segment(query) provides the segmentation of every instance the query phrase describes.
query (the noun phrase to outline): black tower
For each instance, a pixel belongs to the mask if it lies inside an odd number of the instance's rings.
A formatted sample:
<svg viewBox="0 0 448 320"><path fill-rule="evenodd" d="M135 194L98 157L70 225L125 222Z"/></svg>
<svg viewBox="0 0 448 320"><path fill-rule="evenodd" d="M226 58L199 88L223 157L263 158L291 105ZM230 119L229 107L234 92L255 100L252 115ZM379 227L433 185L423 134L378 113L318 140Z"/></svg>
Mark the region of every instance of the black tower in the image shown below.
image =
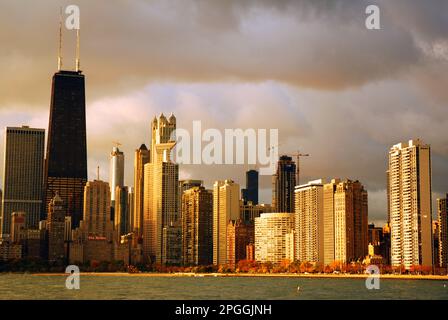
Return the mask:
<svg viewBox="0 0 448 320"><path fill-rule="evenodd" d="M294 191L296 184L296 164L290 156L282 155L277 164L277 169L276 174L273 175L273 197L272 202L273 206L277 212L282 212L293 213L295 204L294 199Z"/></svg>
<svg viewBox="0 0 448 320"><path fill-rule="evenodd" d="M258 185L259 175L258 171L254 170L250 170L246 172L246 188L242 190L242 194L243 200L245 204L250 201L251 201L253 205L257 205L258 203Z"/></svg>
<svg viewBox="0 0 448 320"><path fill-rule="evenodd" d="M57 192L63 200L67 215L72 216L72 228L78 227L83 214L83 201L84 187L87 181L87 159L86 136L85 95L85 79L81 71L58 71L53 77L48 134L45 167L45 208L43 212L48 212L48 204Z"/></svg>

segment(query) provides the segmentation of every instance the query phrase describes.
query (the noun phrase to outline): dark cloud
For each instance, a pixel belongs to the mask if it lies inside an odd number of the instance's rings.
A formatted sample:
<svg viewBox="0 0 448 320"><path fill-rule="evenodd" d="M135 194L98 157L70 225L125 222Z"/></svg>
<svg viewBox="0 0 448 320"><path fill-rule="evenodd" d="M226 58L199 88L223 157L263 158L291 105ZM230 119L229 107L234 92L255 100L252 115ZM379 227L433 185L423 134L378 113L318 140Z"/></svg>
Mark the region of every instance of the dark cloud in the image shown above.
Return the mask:
<svg viewBox="0 0 448 320"><path fill-rule="evenodd" d="M123 93L136 86L141 86L150 81L257 81L274 80L302 87L336 90L391 78L398 78L422 60L422 52L416 45L411 20L401 17L402 7L384 2L378 2L385 13L382 17L383 30L371 32L364 27L366 1L175 1L138 1L128 2L113 0L109 1L75 1L81 8L82 66L88 76L89 98L94 99L113 93ZM27 1L14 1L2 1L0 39L3 47L0 56L0 66L3 70L0 80L0 107L21 101L37 105L48 104L48 80L56 64L58 7L73 3L68 1L41 1L31 8ZM430 20L435 9L420 11L406 8L429 25L420 34L425 35L438 30ZM64 50L66 66L73 64L73 32L65 32Z"/></svg>
<svg viewBox="0 0 448 320"><path fill-rule="evenodd" d="M149 143L149 122L154 114L175 112L180 127L190 128L192 120L202 120L204 128L279 128L282 152L294 152L298 147L312 156L302 161L303 182L311 179L336 177L358 179L367 187L371 196L370 218L377 221L384 219L386 207L385 198L387 155L389 147L398 142L418 137L431 144L433 153L433 184L435 195L448 192L447 90L448 76L448 1L439 0L349 1L329 0L258 0L196 1L174 0L136 1L40 1L32 6L25 0L3 0L0 4L0 105L1 126L26 124L47 127L51 77L56 68L58 16L59 7L77 3L81 9L81 65L87 77L89 173L93 178L97 165L101 165L101 177L108 177L108 156L114 139L122 142L126 157L126 183L132 185L133 150L143 142ZM246 166L182 166L182 176L204 179L209 187L215 179L232 178L243 185ZM380 5L382 30L365 30L365 7L369 4ZM73 65L74 33L64 31L64 60L66 67ZM270 177L262 177L262 201L270 201Z"/></svg>

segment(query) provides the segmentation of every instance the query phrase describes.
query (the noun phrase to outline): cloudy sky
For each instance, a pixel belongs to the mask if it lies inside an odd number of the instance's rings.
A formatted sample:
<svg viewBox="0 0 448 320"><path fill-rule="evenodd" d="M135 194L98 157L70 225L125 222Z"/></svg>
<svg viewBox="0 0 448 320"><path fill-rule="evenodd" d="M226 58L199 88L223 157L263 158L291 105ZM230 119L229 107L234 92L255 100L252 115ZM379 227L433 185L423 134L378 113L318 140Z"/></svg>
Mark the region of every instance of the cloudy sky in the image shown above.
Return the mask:
<svg viewBox="0 0 448 320"><path fill-rule="evenodd" d="M279 128L280 153L291 153L298 149L312 155L301 162L302 181L335 177L359 179L369 190L369 220L382 223L386 216L386 182L387 152L392 144L419 137L432 146L434 199L448 190L448 0L385 0L381 1L293 0L188 1L184 0L130 1L120 0L74 1L41 1L32 5L26 0L1 0L0 8L0 127L26 125L43 128L48 126L51 78L57 67L57 50L59 7L77 3L81 11L81 67L86 77L89 178L94 178L97 165L101 168L101 179L108 179L108 162L112 141L120 141L126 158L126 184L132 185L133 152L142 143L149 144L149 124L153 116L162 112L177 115L178 127L191 128L192 121L201 119L203 128ZM215 179L232 178L243 185L246 166L206 166L190 165L181 167L181 178L203 178L209 187ZM365 9L368 4L377 4L381 11L381 30L367 30ZM73 68L74 33L66 30L64 34L64 67ZM270 203L270 176L261 179L261 199Z"/></svg>

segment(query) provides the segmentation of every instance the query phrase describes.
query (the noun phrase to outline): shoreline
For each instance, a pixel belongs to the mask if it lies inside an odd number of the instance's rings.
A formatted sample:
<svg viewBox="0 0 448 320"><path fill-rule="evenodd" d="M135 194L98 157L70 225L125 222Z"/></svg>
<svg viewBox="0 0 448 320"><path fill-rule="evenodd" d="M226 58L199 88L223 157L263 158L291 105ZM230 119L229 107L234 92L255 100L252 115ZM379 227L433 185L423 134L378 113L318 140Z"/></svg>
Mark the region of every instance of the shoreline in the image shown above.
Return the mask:
<svg viewBox="0 0 448 320"><path fill-rule="evenodd" d="M259 277L276 278L314 278L347 279L365 279L371 275L365 274L291 274L283 273L261 274L239 273L134 273L112 272L81 272L80 276L104 276L109 277L113 276L118 277L122 276L127 277L191 277L195 278L212 277L251 277L255 278ZM382 279L405 280L429 280L448 281L448 275L401 275L385 274L378 276ZM30 273L30 275L37 276L66 276L69 274L63 273Z"/></svg>

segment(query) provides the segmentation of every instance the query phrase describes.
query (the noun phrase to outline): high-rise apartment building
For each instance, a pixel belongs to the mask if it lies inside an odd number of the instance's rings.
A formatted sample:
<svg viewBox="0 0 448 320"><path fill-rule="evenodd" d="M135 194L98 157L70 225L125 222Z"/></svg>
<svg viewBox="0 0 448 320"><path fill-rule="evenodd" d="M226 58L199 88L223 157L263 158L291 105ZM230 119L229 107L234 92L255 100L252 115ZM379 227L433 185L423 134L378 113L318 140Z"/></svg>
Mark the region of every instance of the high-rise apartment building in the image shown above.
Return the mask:
<svg viewBox="0 0 448 320"><path fill-rule="evenodd" d="M150 162L144 165L144 225L143 246L145 260L163 264L170 263L181 263L181 239L178 239L181 234L181 222L179 218L179 192L178 177L179 167L171 159L171 153L175 145L174 131L176 127L176 120L173 114L168 119L162 114L158 119L154 118L151 129L152 135Z"/></svg>
<svg viewBox="0 0 448 320"><path fill-rule="evenodd" d="M213 240L212 236L213 208L213 192L201 186L196 186L183 192L182 199L182 233L183 237L182 242L182 251L183 263L186 265L210 265L213 261Z"/></svg>
<svg viewBox="0 0 448 320"><path fill-rule="evenodd" d="M339 183L336 187L334 198L334 206L335 254L335 260L343 263L347 263L354 260L362 260L368 254L368 197L367 192L359 181L346 180Z"/></svg>
<svg viewBox="0 0 448 320"><path fill-rule="evenodd" d="M294 213L294 189L296 185L296 165L292 158L288 156L282 155L277 164L276 174L274 174L272 179L273 188L273 192L272 205L276 212L283 212Z"/></svg>
<svg viewBox="0 0 448 320"><path fill-rule="evenodd" d="M436 264L445 269L448 265L448 193L445 198L437 199L438 217L439 226L438 243L439 243L438 248L438 255L434 259Z"/></svg>
<svg viewBox="0 0 448 320"><path fill-rule="evenodd" d="M3 183L2 218L1 232L4 236L10 233L11 221L11 214L14 212L26 212L26 227L33 228L37 228L39 223L42 206L43 178L44 163L45 129L40 129L30 128L26 126L20 127L7 127L5 131Z"/></svg>
<svg viewBox="0 0 448 320"><path fill-rule="evenodd" d="M83 214L83 203L84 187L87 180L87 157L85 99L85 78L81 71L65 71L61 70L53 75L48 136L45 165L45 182L44 212L48 212L47 206L57 193L63 201L67 214L72 217L72 228L78 227Z"/></svg>
<svg viewBox="0 0 448 320"><path fill-rule="evenodd" d="M294 216L296 249L295 256L296 260L303 262L323 263L324 259L324 226L323 213L324 209L323 194L323 184L322 180L316 180L304 185L296 186L295 191L295 218Z"/></svg>
<svg viewBox="0 0 448 320"><path fill-rule="evenodd" d="M397 267L403 266L408 269L415 265L421 265L429 267L433 266L432 212L431 189L431 158L430 147L419 140L411 140L407 143L400 143L393 146L389 152L389 188L391 240L391 265Z"/></svg>
<svg viewBox="0 0 448 320"><path fill-rule="evenodd" d="M227 264L227 226L229 221L239 219L240 213L240 198L239 200L240 192L240 186L231 180L225 180L223 181L215 181L213 189L213 264L218 265Z"/></svg>
<svg viewBox="0 0 448 320"><path fill-rule="evenodd" d="M241 190L242 192L242 198L244 203L246 204L250 202L254 205L258 205L258 188L259 172L255 170L250 170L246 172L246 188Z"/></svg>
<svg viewBox="0 0 448 320"><path fill-rule="evenodd" d="M329 183L323 185L323 251L323 260L325 266L335 261L342 263L347 263L356 260L360 260L364 259L368 252L368 195L362 184L358 181L334 179Z"/></svg>
<svg viewBox="0 0 448 320"><path fill-rule="evenodd" d="M290 249L287 244L289 242L291 246L293 241L287 240L294 228L293 217L294 214L290 213L266 213L255 219L255 260L259 262L270 262L274 264L280 264L288 258Z"/></svg>
<svg viewBox="0 0 448 320"><path fill-rule="evenodd" d="M65 258L65 246L64 242L65 230L65 220L66 210L64 205L63 200L57 193L56 195L51 201L48 208L49 208L47 219L48 245L48 261L63 261Z"/></svg>
<svg viewBox="0 0 448 320"><path fill-rule="evenodd" d="M324 184L323 189L324 207L323 216L324 248L324 265L328 265L335 261L335 202L335 198L336 186L340 183L340 179L332 179L331 182Z"/></svg>
<svg viewBox="0 0 448 320"><path fill-rule="evenodd" d="M132 231L135 232L138 238L142 240L143 230L143 213L144 185L144 165L150 161L150 153L145 144L142 144L139 149L135 150L134 167L134 211L132 225Z"/></svg>

